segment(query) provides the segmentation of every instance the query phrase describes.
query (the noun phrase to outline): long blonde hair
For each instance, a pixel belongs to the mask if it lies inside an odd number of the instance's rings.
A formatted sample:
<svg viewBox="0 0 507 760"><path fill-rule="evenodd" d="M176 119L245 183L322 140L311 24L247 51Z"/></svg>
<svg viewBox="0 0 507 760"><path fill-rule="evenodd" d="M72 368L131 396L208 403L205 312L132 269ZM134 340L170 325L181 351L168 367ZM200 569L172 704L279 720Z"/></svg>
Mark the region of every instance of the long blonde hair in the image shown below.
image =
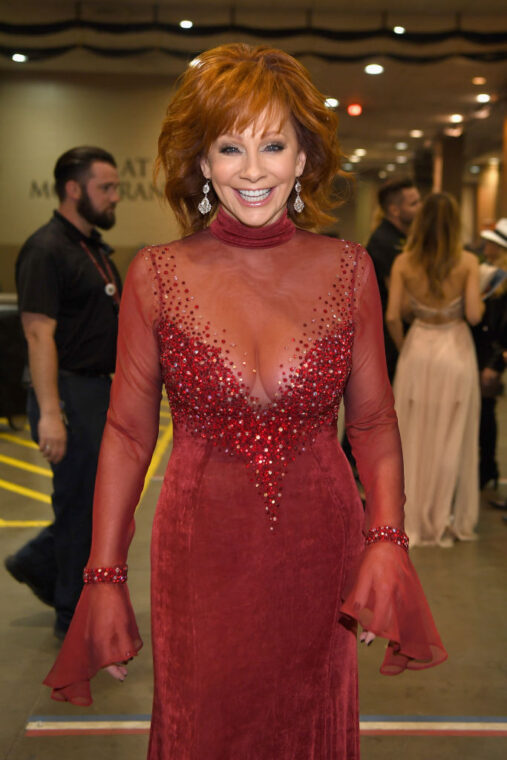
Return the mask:
<svg viewBox="0 0 507 760"><path fill-rule="evenodd" d="M447 193L431 193L424 201L413 223L412 229L406 244L406 249L414 262L422 266L428 278L430 293L439 299L443 297L442 283L460 259L462 248L460 233L461 229L460 212L456 201L453 196Z"/></svg>

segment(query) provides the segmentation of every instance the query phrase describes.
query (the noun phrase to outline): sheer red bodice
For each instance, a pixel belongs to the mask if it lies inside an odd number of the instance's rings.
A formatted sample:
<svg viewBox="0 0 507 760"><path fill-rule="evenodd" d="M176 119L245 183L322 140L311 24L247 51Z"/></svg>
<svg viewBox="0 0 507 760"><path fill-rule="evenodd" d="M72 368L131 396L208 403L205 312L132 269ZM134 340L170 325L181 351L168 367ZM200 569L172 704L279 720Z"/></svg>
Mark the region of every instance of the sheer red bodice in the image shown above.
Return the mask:
<svg viewBox="0 0 507 760"><path fill-rule="evenodd" d="M286 217L264 229L247 229L221 211L210 229L174 243L141 250L129 270L121 306L117 367L96 484L91 567L124 562L133 533L133 517L157 436L161 385L166 387L174 423L174 443L155 517L152 545L152 630L156 670L150 758L260 758L358 758L354 620L390 641L381 670L386 674L438 664L446 656L408 554L393 544L376 544L364 550L364 530L382 524L403 528L403 470L396 418L385 366L380 305L372 264L361 246L297 230ZM141 645L126 586L86 586L59 658L45 682L54 688L53 698L89 704L89 680L101 666L129 658ZM365 516L348 463L337 441L336 424L341 398L345 403L347 432L366 493Z"/></svg>

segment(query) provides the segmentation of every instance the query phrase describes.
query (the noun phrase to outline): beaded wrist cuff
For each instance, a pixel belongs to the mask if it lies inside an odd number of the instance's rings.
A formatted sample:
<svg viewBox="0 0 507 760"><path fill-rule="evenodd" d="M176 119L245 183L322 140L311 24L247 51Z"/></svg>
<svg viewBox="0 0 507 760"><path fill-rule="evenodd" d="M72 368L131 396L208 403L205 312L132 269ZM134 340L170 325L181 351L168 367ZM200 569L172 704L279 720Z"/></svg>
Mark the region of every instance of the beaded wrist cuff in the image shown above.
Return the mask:
<svg viewBox="0 0 507 760"><path fill-rule="evenodd" d="M111 567L85 568L83 572L83 580L85 584L96 583L125 583L127 580L127 565L118 565Z"/></svg>
<svg viewBox="0 0 507 760"><path fill-rule="evenodd" d="M406 533L390 526L380 526L370 530L367 533L365 542L367 546L380 541L389 541L395 543L408 552L409 546L409 539Z"/></svg>

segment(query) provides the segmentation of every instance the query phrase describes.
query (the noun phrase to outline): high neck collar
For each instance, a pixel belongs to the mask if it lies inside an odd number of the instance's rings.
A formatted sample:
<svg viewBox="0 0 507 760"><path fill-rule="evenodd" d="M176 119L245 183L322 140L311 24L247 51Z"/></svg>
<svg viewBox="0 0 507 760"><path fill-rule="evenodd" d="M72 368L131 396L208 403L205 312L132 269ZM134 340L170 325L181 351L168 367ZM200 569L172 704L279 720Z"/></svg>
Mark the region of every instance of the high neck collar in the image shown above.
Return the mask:
<svg viewBox="0 0 507 760"><path fill-rule="evenodd" d="M280 245L290 240L295 232L295 225L288 217L286 211L275 223L262 227L251 227L244 225L220 208L216 217L209 227L211 234L218 239L230 245L246 248L268 248Z"/></svg>

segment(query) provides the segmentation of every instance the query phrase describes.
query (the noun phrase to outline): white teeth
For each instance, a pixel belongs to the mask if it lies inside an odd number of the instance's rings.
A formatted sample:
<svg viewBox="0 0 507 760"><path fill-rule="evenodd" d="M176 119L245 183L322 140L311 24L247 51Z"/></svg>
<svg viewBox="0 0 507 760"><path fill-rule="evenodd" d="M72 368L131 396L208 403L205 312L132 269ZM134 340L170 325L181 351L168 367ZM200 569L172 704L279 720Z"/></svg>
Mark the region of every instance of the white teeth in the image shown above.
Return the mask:
<svg viewBox="0 0 507 760"><path fill-rule="evenodd" d="M237 190L242 198L247 201L261 201L267 198L270 192L270 188L266 189L252 190Z"/></svg>

